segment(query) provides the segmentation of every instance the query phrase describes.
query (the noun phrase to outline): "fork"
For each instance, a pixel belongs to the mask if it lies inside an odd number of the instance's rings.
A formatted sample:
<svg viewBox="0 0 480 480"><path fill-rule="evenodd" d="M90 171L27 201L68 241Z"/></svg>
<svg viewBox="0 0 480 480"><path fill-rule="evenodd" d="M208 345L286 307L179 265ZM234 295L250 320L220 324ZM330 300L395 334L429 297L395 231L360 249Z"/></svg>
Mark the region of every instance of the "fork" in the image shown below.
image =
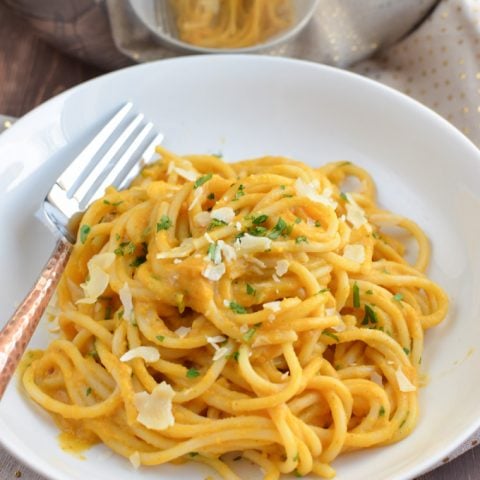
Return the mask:
<svg viewBox="0 0 480 480"><path fill-rule="evenodd" d="M96 135L93 139L62 173L58 178L46 196L40 212L60 235L53 252L35 284L4 327L0 332L0 400L51 298L72 251L76 235L74 221L88 205L102 196L107 186L112 185L118 188L124 188L136 176L153 155L155 146L163 140L163 134L155 134L153 123L149 122L144 125L144 114L138 114L132 117L133 104L129 102L120 109Z"/></svg>

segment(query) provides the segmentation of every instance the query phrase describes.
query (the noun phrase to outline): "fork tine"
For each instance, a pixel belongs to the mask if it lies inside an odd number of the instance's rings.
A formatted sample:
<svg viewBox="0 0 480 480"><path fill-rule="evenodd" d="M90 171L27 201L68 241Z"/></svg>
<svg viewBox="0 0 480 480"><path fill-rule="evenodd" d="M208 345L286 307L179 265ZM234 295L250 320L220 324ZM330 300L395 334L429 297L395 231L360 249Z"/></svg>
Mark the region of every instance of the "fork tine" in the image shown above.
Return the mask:
<svg viewBox="0 0 480 480"><path fill-rule="evenodd" d="M149 123L144 126L140 132L108 173L93 194L85 196L80 205L82 209L89 204L103 195L107 187L111 185L117 186L122 181L123 177L119 177L121 173L145 139L150 131L153 127L153 123Z"/></svg>
<svg viewBox="0 0 480 480"><path fill-rule="evenodd" d="M86 179L79 185L73 196L79 203L81 203L92 187L105 171L109 164L134 131L138 126L144 117L144 114L139 114L134 118L117 139L88 175Z"/></svg>
<svg viewBox="0 0 480 480"><path fill-rule="evenodd" d="M119 189L123 189L138 175L143 167L151 162L153 158L155 151L155 147L163 141L164 135L160 133L161 134L156 135L152 141L148 145L143 152L141 156L141 161L137 162L133 165L119 185Z"/></svg>
<svg viewBox="0 0 480 480"><path fill-rule="evenodd" d="M66 191L70 190L75 185L79 178L79 172L84 172L94 157L102 147L128 113L133 107L133 103L129 102L124 105L100 131L95 137L87 146L74 160L59 177L56 183Z"/></svg>

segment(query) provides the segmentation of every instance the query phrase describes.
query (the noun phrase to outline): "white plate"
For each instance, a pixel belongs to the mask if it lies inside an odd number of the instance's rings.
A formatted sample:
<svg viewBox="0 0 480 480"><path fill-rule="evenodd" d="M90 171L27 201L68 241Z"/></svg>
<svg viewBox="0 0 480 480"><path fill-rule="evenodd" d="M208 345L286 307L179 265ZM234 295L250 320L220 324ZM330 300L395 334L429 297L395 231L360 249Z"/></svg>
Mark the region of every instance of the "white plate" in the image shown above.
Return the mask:
<svg viewBox="0 0 480 480"><path fill-rule="evenodd" d="M233 160L270 153L290 156L314 165L345 158L369 169L377 182L381 205L417 220L433 241L433 259L429 274L447 290L453 303L447 321L427 334L423 366L430 376L428 387L420 391L421 416L414 434L398 444L344 456L333 463L341 480L394 480L412 478L443 458L480 425L480 383L478 379L480 336L479 276L480 272L480 155L474 146L443 119L405 96L359 76L315 64L282 59L242 56L212 56L177 59L138 66L101 77L64 93L33 111L0 137L0 249L2 261L0 272L0 317L5 320L25 294L55 243L48 229L34 218L34 213L56 176L105 119L128 98L165 132L165 146L181 153L221 151L227 159ZM119 457L105 455L105 447L94 447L83 462L59 450L56 429L48 415L24 398L13 381L0 405L0 435L2 443L23 461L52 479L63 480L147 478L152 479L204 479L210 470L195 465L143 468L134 473L129 462ZM45 327L40 327L31 346L45 346L48 339Z"/></svg>

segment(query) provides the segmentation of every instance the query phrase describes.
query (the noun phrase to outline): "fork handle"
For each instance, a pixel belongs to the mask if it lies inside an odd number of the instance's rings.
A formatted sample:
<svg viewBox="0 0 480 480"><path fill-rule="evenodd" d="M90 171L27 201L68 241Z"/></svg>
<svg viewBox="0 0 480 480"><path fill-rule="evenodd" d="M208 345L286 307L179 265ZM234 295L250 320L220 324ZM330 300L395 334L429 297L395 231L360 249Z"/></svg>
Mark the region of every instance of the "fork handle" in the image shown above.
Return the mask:
<svg viewBox="0 0 480 480"><path fill-rule="evenodd" d="M0 400L6 388L45 310L51 298L70 255L73 247L66 239L59 239L51 256L34 286L15 312L8 322L0 332Z"/></svg>

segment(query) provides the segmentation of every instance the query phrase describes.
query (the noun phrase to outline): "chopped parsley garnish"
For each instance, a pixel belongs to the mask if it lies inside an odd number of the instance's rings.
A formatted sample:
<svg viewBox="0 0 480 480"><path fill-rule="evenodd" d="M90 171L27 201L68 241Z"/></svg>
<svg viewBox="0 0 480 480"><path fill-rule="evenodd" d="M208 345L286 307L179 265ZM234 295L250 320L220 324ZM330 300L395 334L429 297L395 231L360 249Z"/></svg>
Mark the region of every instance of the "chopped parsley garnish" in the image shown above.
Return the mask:
<svg viewBox="0 0 480 480"><path fill-rule="evenodd" d="M321 294L328 292L329 290L328 288L324 288L320 290L316 293L318 294L316 295Z"/></svg>
<svg viewBox="0 0 480 480"><path fill-rule="evenodd" d="M373 233L372 231L372 237L376 239L379 239L380 237L379 233L374 231Z"/></svg>
<svg viewBox="0 0 480 480"><path fill-rule="evenodd" d="M353 289L353 306L356 308L360 308L360 291L357 282L354 282Z"/></svg>
<svg viewBox="0 0 480 480"><path fill-rule="evenodd" d="M158 335L155 337L158 341L163 342L165 338L166 337L162 335Z"/></svg>
<svg viewBox="0 0 480 480"><path fill-rule="evenodd" d="M119 256L123 256L126 254L132 254L135 252L136 248L135 244L132 242L123 242L121 243L120 243L118 248L114 250L115 255Z"/></svg>
<svg viewBox="0 0 480 480"><path fill-rule="evenodd" d="M372 295L373 293L374 292L370 289L365 292L365 293L369 295Z"/></svg>
<svg viewBox="0 0 480 480"><path fill-rule="evenodd" d="M92 391L92 388L90 387L89 386L86 390L86 396L87 396L91 395Z"/></svg>
<svg viewBox="0 0 480 480"><path fill-rule="evenodd" d="M299 454L298 453L293 457L293 461L298 461L299 459Z"/></svg>
<svg viewBox="0 0 480 480"><path fill-rule="evenodd" d="M247 282L246 287L246 291L248 295L254 296L256 293L256 289L249 284Z"/></svg>
<svg viewBox="0 0 480 480"><path fill-rule="evenodd" d="M293 222L296 224L298 224L302 222L302 219L300 217L296 217L295 221Z"/></svg>
<svg viewBox="0 0 480 480"><path fill-rule="evenodd" d="M408 411L404 420L403 420L399 426L399 429L401 429L404 425L406 422L408 418L409 413Z"/></svg>
<svg viewBox="0 0 480 480"><path fill-rule="evenodd" d="M328 331L323 331L322 334L332 338L337 342L339 342L339 337L336 335Z"/></svg>
<svg viewBox="0 0 480 480"><path fill-rule="evenodd" d="M379 410L379 416L381 417L385 415L385 409L383 405L382 405Z"/></svg>
<svg viewBox="0 0 480 480"><path fill-rule="evenodd" d="M86 244L85 243L89 234L91 230L91 226L85 224L81 226L80 231L80 240L82 244Z"/></svg>
<svg viewBox="0 0 480 480"><path fill-rule="evenodd" d="M118 206L123 203L124 203L124 201L112 202L111 202L108 200L104 199L103 202L105 204L110 206L114 206L114 207Z"/></svg>
<svg viewBox="0 0 480 480"><path fill-rule="evenodd" d="M267 228L261 226L255 225L248 229L248 233L251 235L256 236L263 236L266 234L267 230Z"/></svg>
<svg viewBox="0 0 480 480"><path fill-rule="evenodd" d="M191 452L190 451L189 456L193 458L194 457L198 456L200 454L197 452Z"/></svg>
<svg viewBox="0 0 480 480"><path fill-rule="evenodd" d="M249 342L255 334L257 329L257 328L255 325L247 330L248 331L244 333L243 338L246 342Z"/></svg>
<svg viewBox="0 0 480 480"><path fill-rule="evenodd" d="M318 228L321 227L321 222L317 220L317 222L316 220L314 225L316 225L314 226Z"/></svg>
<svg viewBox="0 0 480 480"><path fill-rule="evenodd" d="M160 222L158 222L156 227L158 232L162 230L167 230L172 226L172 222L170 218L166 215L162 215Z"/></svg>
<svg viewBox="0 0 480 480"><path fill-rule="evenodd" d="M409 349L405 347L403 347L403 350L407 356L410 354L410 349Z"/></svg>
<svg viewBox="0 0 480 480"><path fill-rule="evenodd" d="M208 173L208 174L202 176L197 179L194 183L194 189L196 189L204 184L211 179L213 175L212 173Z"/></svg>
<svg viewBox="0 0 480 480"><path fill-rule="evenodd" d="M300 474L296 468L294 472L295 477L300 478L301 478L304 476Z"/></svg>
<svg viewBox="0 0 480 480"><path fill-rule="evenodd" d="M284 185L280 185L280 189L283 190L287 189L286 188L286 186Z"/></svg>
<svg viewBox="0 0 480 480"><path fill-rule="evenodd" d="M271 239L276 239L281 235L285 235L288 230L289 232L289 227L285 221L280 217L271 232L268 236Z"/></svg>
<svg viewBox="0 0 480 480"><path fill-rule="evenodd" d="M255 225L260 225L268 220L268 215L263 214L258 216L254 218L253 217L252 223Z"/></svg>
<svg viewBox="0 0 480 480"><path fill-rule="evenodd" d="M295 239L295 243L297 244L304 243L308 243L308 240L306 236L299 236Z"/></svg>
<svg viewBox="0 0 480 480"><path fill-rule="evenodd" d="M146 256L137 256L129 265L130 267L134 267L135 268L146 262Z"/></svg>
<svg viewBox="0 0 480 480"><path fill-rule="evenodd" d="M218 246L216 242L210 244L207 251L207 255L213 262L215 259Z"/></svg>
<svg viewBox="0 0 480 480"><path fill-rule="evenodd" d="M370 322L374 324L378 322L378 318L376 313L370 305L365 304L365 316L362 322L362 325L366 325Z"/></svg>
<svg viewBox="0 0 480 480"><path fill-rule="evenodd" d="M200 372L195 368L192 367L187 370L186 375L187 378L195 378L199 376L200 376Z"/></svg>
<svg viewBox="0 0 480 480"><path fill-rule="evenodd" d="M227 223L221 220L213 218L207 229L209 231L210 231L215 228L225 225L227 225Z"/></svg>
<svg viewBox="0 0 480 480"><path fill-rule="evenodd" d="M207 199L212 200L216 199L215 198L215 194L213 192L211 193L207 196Z"/></svg>
<svg viewBox="0 0 480 480"><path fill-rule="evenodd" d="M245 195L244 189L244 185L240 184L233 200L237 200L241 197Z"/></svg>
<svg viewBox="0 0 480 480"><path fill-rule="evenodd" d="M393 295L392 300L395 301L399 302L403 300L404 296L403 293L395 293L397 294Z"/></svg>
<svg viewBox="0 0 480 480"><path fill-rule="evenodd" d="M238 362L239 356L239 351L237 351L233 352L230 356L230 358L231 358L236 361Z"/></svg>
<svg viewBox="0 0 480 480"><path fill-rule="evenodd" d="M234 301L230 301L229 306L230 309L234 312L238 314L246 314L247 312L247 310L241 305Z"/></svg>
<svg viewBox="0 0 480 480"><path fill-rule="evenodd" d="M349 201L347 195L343 192L340 193L340 198L346 202L348 202Z"/></svg>

